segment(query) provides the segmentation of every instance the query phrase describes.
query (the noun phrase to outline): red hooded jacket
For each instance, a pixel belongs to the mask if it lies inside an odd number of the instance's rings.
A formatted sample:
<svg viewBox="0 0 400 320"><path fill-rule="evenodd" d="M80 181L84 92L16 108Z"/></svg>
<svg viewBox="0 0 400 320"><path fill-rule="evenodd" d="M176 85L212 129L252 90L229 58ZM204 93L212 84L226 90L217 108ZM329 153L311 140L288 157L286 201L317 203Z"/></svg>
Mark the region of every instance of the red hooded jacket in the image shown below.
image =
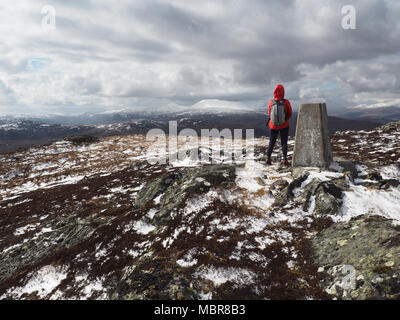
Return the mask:
<svg viewBox="0 0 400 320"><path fill-rule="evenodd" d="M273 121L269 121L269 125L270 129L282 129L288 127L289 127L289 119L291 118L292 114L292 110L290 102L287 100L285 100L285 105L286 121L283 125L277 126L276 126L271 122ZM279 84L275 87L274 94L274 99L277 100L282 100L284 99L285 91L283 85ZM271 108L273 103L272 99L269 104L268 111L268 116L270 119Z"/></svg>

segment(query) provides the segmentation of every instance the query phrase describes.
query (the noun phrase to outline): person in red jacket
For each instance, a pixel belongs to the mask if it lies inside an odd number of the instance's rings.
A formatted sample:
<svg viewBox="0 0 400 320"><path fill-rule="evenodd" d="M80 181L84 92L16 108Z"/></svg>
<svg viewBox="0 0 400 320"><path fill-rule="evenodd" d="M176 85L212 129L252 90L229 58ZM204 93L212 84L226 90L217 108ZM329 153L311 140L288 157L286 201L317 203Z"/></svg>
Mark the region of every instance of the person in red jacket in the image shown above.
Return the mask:
<svg viewBox="0 0 400 320"><path fill-rule="evenodd" d="M267 154L267 165L271 165L271 157L278 135L280 135L280 138L282 147L283 159L282 164L286 166L288 165L287 156L287 145L289 130L289 120L292 115L292 110L291 105L289 101L284 99L285 91L283 85L278 84L274 91L274 100L277 101L284 101L285 117L285 123L278 126L273 124L271 120L271 109L274 102L271 100L269 104L268 111L268 120L270 131L270 137L268 149Z"/></svg>

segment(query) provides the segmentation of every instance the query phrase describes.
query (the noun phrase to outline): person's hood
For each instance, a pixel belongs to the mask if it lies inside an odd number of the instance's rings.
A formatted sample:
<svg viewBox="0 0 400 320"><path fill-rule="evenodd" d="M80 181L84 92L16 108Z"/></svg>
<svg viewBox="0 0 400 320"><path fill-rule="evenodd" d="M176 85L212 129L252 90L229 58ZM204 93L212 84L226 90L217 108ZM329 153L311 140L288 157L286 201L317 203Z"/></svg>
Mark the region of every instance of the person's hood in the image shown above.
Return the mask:
<svg viewBox="0 0 400 320"><path fill-rule="evenodd" d="M285 95L285 90L283 86L284 85L278 84L275 89L274 92L274 99L277 100L283 100Z"/></svg>

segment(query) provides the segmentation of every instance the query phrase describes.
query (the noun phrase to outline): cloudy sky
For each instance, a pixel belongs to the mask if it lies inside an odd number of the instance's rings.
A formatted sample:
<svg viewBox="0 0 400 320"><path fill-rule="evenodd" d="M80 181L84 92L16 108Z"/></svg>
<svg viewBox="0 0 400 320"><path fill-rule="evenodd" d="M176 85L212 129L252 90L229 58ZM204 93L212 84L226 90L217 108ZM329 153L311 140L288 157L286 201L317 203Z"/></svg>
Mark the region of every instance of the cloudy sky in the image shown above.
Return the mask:
<svg viewBox="0 0 400 320"><path fill-rule="evenodd" d="M203 0L48 0L2 0L0 6L0 114L74 114L124 109L147 110L173 109L178 105L188 106L205 99L217 99L239 102L247 106L256 108L264 105L271 96L275 84L284 83L288 97L296 108L299 102L326 101L330 112L346 107L389 106L400 106L400 1L396 0ZM356 10L356 29L344 29L342 7L351 4ZM50 4L55 10L55 30L51 29L51 17L42 8Z"/></svg>

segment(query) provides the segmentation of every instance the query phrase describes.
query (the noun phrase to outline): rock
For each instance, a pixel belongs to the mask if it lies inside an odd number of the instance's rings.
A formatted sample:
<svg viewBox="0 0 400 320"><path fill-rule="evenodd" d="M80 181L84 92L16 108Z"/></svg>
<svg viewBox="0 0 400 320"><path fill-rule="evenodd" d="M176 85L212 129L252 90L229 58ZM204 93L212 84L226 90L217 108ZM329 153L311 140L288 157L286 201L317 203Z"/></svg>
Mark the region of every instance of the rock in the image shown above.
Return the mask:
<svg viewBox="0 0 400 320"><path fill-rule="evenodd" d="M379 190L386 190L392 187L393 187L397 188L400 184L400 181L399 181L395 179L383 179L376 182L366 181L364 181L357 184L369 188L371 188Z"/></svg>
<svg viewBox="0 0 400 320"><path fill-rule="evenodd" d="M72 215L67 217L61 217L52 221L52 224L46 226L50 231L42 233L36 238L33 238L22 246L19 246L9 251L0 254L0 282L26 265L33 264L39 261L43 258L63 248L69 248L79 243L85 239L91 236L96 228L108 223L111 218L97 217L93 215L83 219L77 219L76 216Z"/></svg>
<svg viewBox="0 0 400 320"><path fill-rule="evenodd" d="M170 213L175 208L179 208L190 195L207 192L211 187L215 187L219 185L227 186L234 185L236 174L236 166L223 164L221 165L213 165L191 168L185 168L173 173L168 173L161 177L147 183L138 194L135 206L136 210L142 208L152 200L162 194L159 205L160 210L156 213L151 222L157 225L165 225L170 221L171 217Z"/></svg>
<svg viewBox="0 0 400 320"><path fill-rule="evenodd" d="M308 211L310 206L311 198L313 195L315 200L315 205L313 213L317 215L322 214L332 214L334 215L338 213L342 202L342 192L348 189L349 186L345 179L341 178L330 181L322 181L316 178L304 187L303 191L300 195L296 200L297 203L301 205L303 211Z"/></svg>
<svg viewBox="0 0 400 320"><path fill-rule="evenodd" d="M310 206L312 196L314 196L315 201L314 214L337 214L342 204L342 192L349 190L349 184L343 176L342 178L335 178L330 181L322 181L319 179L314 179L306 185L296 200L296 202L302 206L303 211L308 211ZM300 187L303 182L307 179L310 173L300 168L293 168L293 175L297 177L275 197L274 205L283 206L287 204L294 197L293 192L294 189Z"/></svg>
<svg viewBox="0 0 400 320"><path fill-rule="evenodd" d="M329 214L334 215L338 213L341 205L342 193L342 189L330 181L326 182L319 183L319 184L314 193L315 197L315 205L314 214Z"/></svg>
<svg viewBox="0 0 400 320"><path fill-rule="evenodd" d="M75 144L94 143L99 141L99 138L94 136L86 135L78 135L74 136L70 136L64 139L71 142Z"/></svg>
<svg viewBox="0 0 400 320"><path fill-rule="evenodd" d="M400 183L400 181L399 181L395 179L386 179L381 181L380 180L380 184L379 189L383 189L385 190L390 188L391 187L395 187L395 188L399 187Z"/></svg>
<svg viewBox="0 0 400 320"><path fill-rule="evenodd" d="M265 182L264 181L261 177L258 177L254 180L261 186L266 186Z"/></svg>
<svg viewBox="0 0 400 320"><path fill-rule="evenodd" d="M292 168L288 166L286 166L281 163L280 163L278 167L277 169L276 167L276 171L280 173L287 173L292 172Z"/></svg>
<svg viewBox="0 0 400 320"><path fill-rule="evenodd" d="M304 211L308 211L310 203L311 196L315 194L316 190L319 186L319 185L322 181L318 179L313 179L304 189L302 193L297 200L297 201L301 206L302 204L302 210Z"/></svg>
<svg viewBox="0 0 400 320"><path fill-rule="evenodd" d="M384 125L380 127L383 131L400 131L400 121L396 122L391 122Z"/></svg>
<svg viewBox="0 0 400 320"><path fill-rule="evenodd" d="M376 171L371 171L373 172L366 174L368 175L361 177L364 179L379 181L383 180L383 179L380 173Z"/></svg>
<svg viewBox="0 0 400 320"><path fill-rule="evenodd" d="M335 161L339 166L343 168L343 172L348 174L352 181L358 177L358 171L354 162L349 160L338 158L339 159L335 159Z"/></svg>
<svg viewBox="0 0 400 320"><path fill-rule="evenodd" d="M326 291L338 299L400 299L400 226L394 225L391 220L380 216L369 215L357 216L346 223L336 223L319 233L312 241L312 247L315 264L327 270L327 277L321 284ZM343 284L347 279L351 285Z"/></svg>
<svg viewBox="0 0 400 320"><path fill-rule="evenodd" d="M294 196L292 191L296 188L300 187L303 182L308 178L309 174L309 172L305 172L305 173L297 178L296 178L285 188L279 193L277 195L274 202L273 206L278 206L282 207L286 205L288 202L292 200Z"/></svg>
<svg viewBox="0 0 400 320"><path fill-rule="evenodd" d="M292 168L292 175L294 179L299 178L301 176L302 176L308 172L307 169L300 167L296 167Z"/></svg>
<svg viewBox="0 0 400 320"><path fill-rule="evenodd" d="M348 182L345 177L342 177L338 178L332 178L331 181L333 183L339 188L340 188L342 192L345 191L349 191L351 190Z"/></svg>
<svg viewBox="0 0 400 320"><path fill-rule="evenodd" d="M289 182L283 179L279 179L279 180L274 181L271 185L270 189L272 190L276 190L280 191L287 187L289 184Z"/></svg>
<svg viewBox="0 0 400 320"><path fill-rule="evenodd" d="M168 173L147 183L139 192L136 198L135 207L137 208L141 208L149 202L158 196L162 194L168 189L170 185L182 178L182 171L177 171L179 172ZM201 182L196 181L200 184Z"/></svg>
<svg viewBox="0 0 400 320"><path fill-rule="evenodd" d="M203 282L189 277L183 274L180 267L171 258L155 257L150 255L146 255L140 258L138 262L127 269L121 279L117 284L115 290L110 295L110 299L117 300L196 300L200 299L202 294L209 290L211 286L210 283Z"/></svg>

